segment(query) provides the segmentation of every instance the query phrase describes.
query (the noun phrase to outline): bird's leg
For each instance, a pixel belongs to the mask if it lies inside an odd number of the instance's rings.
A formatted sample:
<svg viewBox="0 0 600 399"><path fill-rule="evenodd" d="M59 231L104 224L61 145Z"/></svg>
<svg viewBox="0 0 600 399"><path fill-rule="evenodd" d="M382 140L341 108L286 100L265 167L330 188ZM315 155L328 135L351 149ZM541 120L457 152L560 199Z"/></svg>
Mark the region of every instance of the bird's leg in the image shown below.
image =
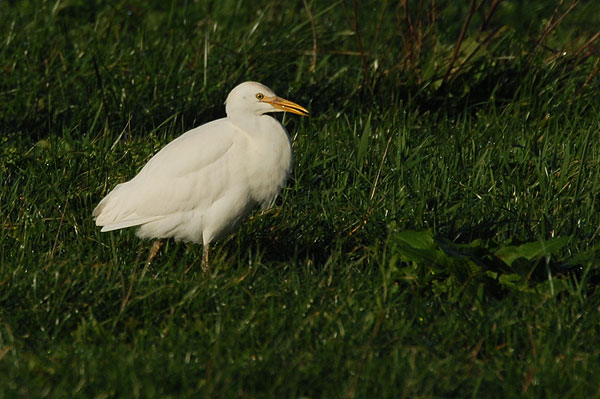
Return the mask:
<svg viewBox="0 0 600 399"><path fill-rule="evenodd" d="M209 244L207 243L203 245L203 250L201 266L202 271L206 273L207 272L209 271Z"/></svg>
<svg viewBox="0 0 600 399"><path fill-rule="evenodd" d="M155 240L150 250L147 261L146 262L146 266L151 265L152 261L157 254L159 250L163 243L163 241L159 239L158 239L156 240Z"/></svg>

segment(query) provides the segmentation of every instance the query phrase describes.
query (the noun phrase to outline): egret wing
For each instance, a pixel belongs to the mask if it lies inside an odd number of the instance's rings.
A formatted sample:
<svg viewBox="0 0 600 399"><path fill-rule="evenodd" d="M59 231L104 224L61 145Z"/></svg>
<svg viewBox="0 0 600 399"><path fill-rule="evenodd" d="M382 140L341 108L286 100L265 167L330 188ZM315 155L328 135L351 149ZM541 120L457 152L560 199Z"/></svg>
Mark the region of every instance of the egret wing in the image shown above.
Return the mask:
<svg viewBox="0 0 600 399"><path fill-rule="evenodd" d="M181 177L189 173L195 173L202 170L211 164L219 160L229 149L233 144L235 136L239 134L238 130L224 118L200 126L185 133L169 143L153 156L141 170L138 176L147 175L169 177Z"/></svg>
<svg viewBox="0 0 600 399"><path fill-rule="evenodd" d="M128 182L117 185L98 205L93 213L97 225L103 226L103 232L152 222L174 213L192 210L202 211L218 198L226 190L234 167L239 164L232 153L240 136L240 131L223 118L189 131L171 142L150 159L137 176Z"/></svg>

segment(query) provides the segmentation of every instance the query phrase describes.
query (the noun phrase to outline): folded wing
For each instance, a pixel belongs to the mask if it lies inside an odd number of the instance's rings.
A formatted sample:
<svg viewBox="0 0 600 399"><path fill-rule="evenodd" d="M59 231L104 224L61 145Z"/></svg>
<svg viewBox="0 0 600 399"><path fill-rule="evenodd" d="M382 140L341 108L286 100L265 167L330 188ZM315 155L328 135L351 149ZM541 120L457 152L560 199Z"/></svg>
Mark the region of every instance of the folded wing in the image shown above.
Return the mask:
<svg viewBox="0 0 600 399"><path fill-rule="evenodd" d="M132 180L118 185L103 199L93 211L93 215L98 226L103 226L102 231L109 231L143 224L159 220L179 212L193 211L201 212L222 196L235 178L240 178L244 168L236 154L245 139L244 135L225 119L220 119L187 132L170 143L157 153Z"/></svg>

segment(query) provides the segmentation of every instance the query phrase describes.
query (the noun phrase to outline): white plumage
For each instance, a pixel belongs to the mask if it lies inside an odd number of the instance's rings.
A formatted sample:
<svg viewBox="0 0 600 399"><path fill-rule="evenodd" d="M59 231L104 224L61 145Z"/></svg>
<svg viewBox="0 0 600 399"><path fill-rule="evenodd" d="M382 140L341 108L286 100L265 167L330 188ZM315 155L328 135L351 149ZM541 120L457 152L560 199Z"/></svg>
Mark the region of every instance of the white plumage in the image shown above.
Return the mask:
<svg viewBox="0 0 600 399"><path fill-rule="evenodd" d="M154 155L136 176L129 181L118 185L98 204L93 213L97 225L102 227L103 232L139 225L137 235L142 238L172 238L203 244L203 267L207 266L209 244L214 240L227 234L236 228L257 204L265 208L271 205L286 182L292 167L292 153L290 139L285 128L275 119L265 114L269 112L287 111L306 116L308 112L304 107L276 96L268 87L256 82L245 82L234 88L225 101L227 117L204 124L183 134L171 142Z"/></svg>

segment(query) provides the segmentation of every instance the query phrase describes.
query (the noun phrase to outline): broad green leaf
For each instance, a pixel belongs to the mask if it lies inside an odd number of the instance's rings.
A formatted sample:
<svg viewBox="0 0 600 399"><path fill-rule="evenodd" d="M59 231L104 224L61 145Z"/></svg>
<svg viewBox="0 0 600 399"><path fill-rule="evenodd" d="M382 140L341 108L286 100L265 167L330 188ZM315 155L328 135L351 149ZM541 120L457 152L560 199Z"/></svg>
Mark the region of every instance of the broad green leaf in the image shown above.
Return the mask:
<svg viewBox="0 0 600 399"><path fill-rule="evenodd" d="M420 231L413 231L410 230L397 233L396 238L402 241L408 245L414 248L423 249L432 249L437 248L432 232L430 230Z"/></svg>
<svg viewBox="0 0 600 399"><path fill-rule="evenodd" d="M561 237L549 240L542 240L535 242L527 243L517 246L508 246L500 249L494 253L508 265L511 266L515 260L522 258L529 260L537 259L543 256L551 255L557 252L565 246L569 242L569 237Z"/></svg>

